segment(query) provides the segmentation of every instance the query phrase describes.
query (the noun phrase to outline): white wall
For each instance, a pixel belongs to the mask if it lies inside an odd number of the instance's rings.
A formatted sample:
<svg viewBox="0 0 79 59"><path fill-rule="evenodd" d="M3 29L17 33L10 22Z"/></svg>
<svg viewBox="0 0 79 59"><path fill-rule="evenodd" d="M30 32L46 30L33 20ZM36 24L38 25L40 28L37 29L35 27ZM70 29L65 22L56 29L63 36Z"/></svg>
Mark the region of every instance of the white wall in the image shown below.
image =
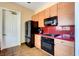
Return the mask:
<svg viewBox="0 0 79 59"><path fill-rule="evenodd" d="M44 10L45 9L46 9L52 6L53 5L57 4L59 2L51 2L43 6L36 10L34 14L36 14Z"/></svg>
<svg viewBox="0 0 79 59"><path fill-rule="evenodd" d="M1 45L2 33L2 28L1 30L2 26L2 10L0 8L0 47L1 49Z"/></svg>
<svg viewBox="0 0 79 59"><path fill-rule="evenodd" d="M79 56L79 2L75 3L75 55L78 56Z"/></svg>
<svg viewBox="0 0 79 59"><path fill-rule="evenodd" d="M12 2L0 2L0 7L9 9L14 10L20 12L21 12L21 43L25 42L25 21L27 21L31 19L31 17L34 13L35 12L31 10L22 6Z"/></svg>

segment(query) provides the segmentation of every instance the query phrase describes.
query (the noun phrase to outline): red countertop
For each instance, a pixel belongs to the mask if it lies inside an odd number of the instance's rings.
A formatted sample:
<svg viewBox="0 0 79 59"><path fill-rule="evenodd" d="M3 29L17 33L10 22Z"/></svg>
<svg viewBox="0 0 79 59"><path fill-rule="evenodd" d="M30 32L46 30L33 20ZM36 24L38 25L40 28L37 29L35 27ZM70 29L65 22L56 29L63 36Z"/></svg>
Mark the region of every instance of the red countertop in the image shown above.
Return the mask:
<svg viewBox="0 0 79 59"><path fill-rule="evenodd" d="M50 38L57 39L69 41L74 42L76 40L73 38L66 38L68 39L64 38L60 38L56 37L48 36L42 34L38 34L36 35L41 35L41 36Z"/></svg>

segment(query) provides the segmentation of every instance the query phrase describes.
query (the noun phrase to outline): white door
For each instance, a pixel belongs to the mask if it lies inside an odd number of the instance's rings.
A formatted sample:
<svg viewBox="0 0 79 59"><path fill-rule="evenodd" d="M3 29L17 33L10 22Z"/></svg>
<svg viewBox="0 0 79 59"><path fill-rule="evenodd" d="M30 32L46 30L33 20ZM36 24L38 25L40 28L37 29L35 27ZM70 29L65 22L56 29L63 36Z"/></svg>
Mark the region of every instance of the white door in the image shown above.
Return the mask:
<svg viewBox="0 0 79 59"><path fill-rule="evenodd" d="M18 32L19 31L18 26L19 23L17 22L19 22L18 13L13 11L7 10L3 10L3 36L2 49L8 48L19 45L20 43ZM20 25L19 24L19 26L20 26Z"/></svg>

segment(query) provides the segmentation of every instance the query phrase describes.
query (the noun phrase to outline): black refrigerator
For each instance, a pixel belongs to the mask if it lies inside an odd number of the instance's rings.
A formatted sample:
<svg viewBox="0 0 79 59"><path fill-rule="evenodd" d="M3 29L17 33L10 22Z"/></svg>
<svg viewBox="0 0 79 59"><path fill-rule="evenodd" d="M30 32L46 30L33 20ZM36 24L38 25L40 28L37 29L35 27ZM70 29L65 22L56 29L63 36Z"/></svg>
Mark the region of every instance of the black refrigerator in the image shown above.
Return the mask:
<svg viewBox="0 0 79 59"><path fill-rule="evenodd" d="M35 33L36 35L39 31L38 30L38 22L36 21L26 21L25 24L25 44L29 47L31 48L34 47L34 39Z"/></svg>

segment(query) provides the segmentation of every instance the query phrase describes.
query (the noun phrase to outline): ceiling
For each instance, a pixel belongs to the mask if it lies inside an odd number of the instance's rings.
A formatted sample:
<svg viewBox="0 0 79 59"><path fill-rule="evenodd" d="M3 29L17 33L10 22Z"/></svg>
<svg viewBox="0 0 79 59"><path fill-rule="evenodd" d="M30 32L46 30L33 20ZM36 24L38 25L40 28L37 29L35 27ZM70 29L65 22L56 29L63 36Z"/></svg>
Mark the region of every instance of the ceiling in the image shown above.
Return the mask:
<svg viewBox="0 0 79 59"><path fill-rule="evenodd" d="M42 7L44 7L44 6L52 3L53 4L57 2L33 2L29 3L25 2L15 2L18 4L25 7L30 9L34 11L36 11Z"/></svg>

